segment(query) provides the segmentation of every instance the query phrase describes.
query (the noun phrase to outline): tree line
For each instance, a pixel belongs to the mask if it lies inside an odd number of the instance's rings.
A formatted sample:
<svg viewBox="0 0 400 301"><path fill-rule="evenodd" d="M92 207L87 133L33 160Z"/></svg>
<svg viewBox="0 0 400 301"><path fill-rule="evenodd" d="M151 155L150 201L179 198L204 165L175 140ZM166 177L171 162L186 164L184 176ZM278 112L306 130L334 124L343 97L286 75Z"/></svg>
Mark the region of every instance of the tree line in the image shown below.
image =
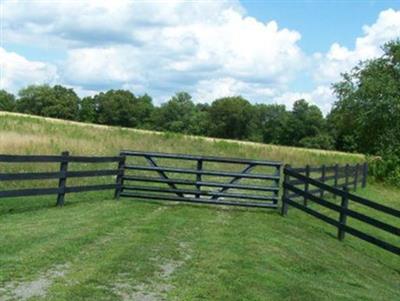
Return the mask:
<svg viewBox="0 0 400 301"><path fill-rule="evenodd" d="M178 92L171 99L159 106L154 105L151 97L147 94L138 96L127 90L111 90L88 97L80 98L72 89L57 85L53 86L45 85L32 85L20 90L17 97L5 91L0 91L0 109L3 110L78 121L162 131L251 141L277 144L329 149L334 149L334 140L329 134L326 120L318 107L302 99L295 102L292 110L288 111L284 105L270 104L253 104L241 96L227 97L214 100L211 104L200 103L196 104L188 92Z"/></svg>
<svg viewBox="0 0 400 301"><path fill-rule="evenodd" d="M127 90L111 90L99 93L93 96L80 98L74 90L60 85L32 85L20 90L16 96L4 90L0 90L0 110L11 111L86 122L205 136L243 140L283 145L322 149L332 149L378 156L384 159L372 164L372 172L380 178L390 178L392 182L398 183L400 178L400 39L386 43L383 47L383 55L378 58L361 62L347 73L343 74L340 81L331 86L337 98L330 112L324 117L320 109L303 99L296 101L291 110L280 104L253 104L242 96L226 97L214 100L211 104L194 102L190 94L186 92L178 92L166 102L156 107L148 94L136 95Z"/></svg>

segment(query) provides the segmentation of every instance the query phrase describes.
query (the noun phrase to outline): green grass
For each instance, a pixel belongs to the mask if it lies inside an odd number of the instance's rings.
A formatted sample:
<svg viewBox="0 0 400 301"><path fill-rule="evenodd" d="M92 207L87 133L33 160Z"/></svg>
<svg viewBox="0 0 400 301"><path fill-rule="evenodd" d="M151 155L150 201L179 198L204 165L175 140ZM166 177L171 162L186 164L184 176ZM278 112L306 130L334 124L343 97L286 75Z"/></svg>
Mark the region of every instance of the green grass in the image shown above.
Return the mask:
<svg viewBox="0 0 400 301"><path fill-rule="evenodd" d="M400 298L400 261L399 257L348 235L342 243L337 240L334 228L294 208L290 208L288 217L282 217L274 210L261 210L140 201L122 198L119 202L112 199L112 192L67 195L65 208L54 208L55 197L1 199L0 207L0 300L242 300L396 300ZM279 160L299 166L306 164L361 162L363 156L334 152L327 152L257 144L225 141L113 128L88 126L15 115L0 115L0 153L43 154L56 154L67 148L74 154L115 154L121 149L175 152ZM358 190L361 195L399 209L400 191L388 186L371 183L365 190ZM1 164L2 171L29 171L38 167L31 164L12 165ZM398 239L380 233L382 238L398 244ZM9 182L0 188L17 187L18 183ZM371 210L360 208L363 212L373 214ZM365 231L375 231L365 226ZM26 181L25 186L35 185ZM91 168L79 165L75 168ZM88 179L78 182L89 183ZM112 180L106 177L103 182Z"/></svg>
<svg viewBox="0 0 400 301"><path fill-rule="evenodd" d="M288 217L282 217L275 211L258 210L137 201L126 199L115 201L105 194L92 193L84 198L77 195L71 197L63 209L48 206L50 200L36 199L36 210L27 210L1 214L0 219L0 282L3 286L2 295L12 298L17 287L30 287L30 283L46 278L50 281L44 296L31 298L35 300L128 300L141 292L151 295L157 300L390 300L399 299L400 285L399 257L349 236L342 243L335 239L335 229L291 207ZM380 188L373 185L362 193L373 196L377 194ZM63 276L54 276L51 271L61 266Z"/></svg>

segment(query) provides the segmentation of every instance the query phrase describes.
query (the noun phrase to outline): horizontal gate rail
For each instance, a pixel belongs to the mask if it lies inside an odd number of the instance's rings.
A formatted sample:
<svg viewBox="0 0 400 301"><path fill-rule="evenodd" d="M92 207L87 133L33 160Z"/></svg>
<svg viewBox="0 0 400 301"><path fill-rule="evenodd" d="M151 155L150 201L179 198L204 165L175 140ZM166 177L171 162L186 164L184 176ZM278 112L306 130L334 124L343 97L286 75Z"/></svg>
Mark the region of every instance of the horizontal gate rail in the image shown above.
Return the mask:
<svg viewBox="0 0 400 301"><path fill-rule="evenodd" d="M347 191L346 187L342 190L302 174L295 169L288 167L284 167L284 175L282 203L282 214L286 216L289 205L305 212L338 228L338 239L343 240L346 232L347 233L380 247L397 255L400 255L400 245L395 245L387 241L383 240L347 224L347 217L350 217L358 221L391 234L400 238L400 228L393 224L400 225L400 210L386 206L353 194ZM392 224L365 213L361 213L355 209L348 208L349 202L353 202L368 207L385 214L392 216L396 223ZM310 184L321 190L329 192L335 196L341 197L342 201L340 205L333 203L331 199L327 199L313 194L312 192L294 185L300 180L306 189ZM310 201L330 210L340 213L340 219L336 220L314 209L309 207L306 201ZM304 199L303 203L296 201L296 197L300 197ZM291 178L295 178L294 182Z"/></svg>
<svg viewBox="0 0 400 301"><path fill-rule="evenodd" d="M271 186L249 185L234 184L224 183L213 182L199 181L195 181L180 179L166 179L153 177L137 176L125 176L124 179L126 181L150 182L163 183L171 183L183 185L198 185L206 187L223 187L236 189L247 190L269 191L273 191L277 192L280 188L275 186Z"/></svg>
<svg viewBox="0 0 400 301"><path fill-rule="evenodd" d="M158 200L162 197L172 200L184 201L192 198L201 203L237 205L239 203L248 203L250 208L254 202L250 204L249 200L257 200L258 207L269 208L276 208L278 200L281 162L219 157L183 155L179 154L171 154L148 152L122 151L121 155L127 158L141 158L148 162L149 166L130 162L124 165L121 190L117 193L121 196L125 196L141 198L145 195ZM228 171L225 167L209 169L203 167L209 162L219 165L233 164L246 165L241 171ZM162 160L175 160L176 164L172 166L159 166L157 159ZM192 168L179 168L179 162L192 161L197 164ZM256 167L268 167L271 171L259 173L251 173ZM160 177L138 174L137 172L156 172ZM142 183L142 185L127 184L133 181ZM269 184L260 185L259 181L269 181ZM246 191L244 192L228 192L232 189ZM226 201L230 198L237 198L237 202ZM215 190L205 190L204 187L213 187ZM153 184L170 186L168 188L160 187ZM221 181L214 181L215 177L221 177ZM183 189L179 185L192 186ZM243 178L248 181L246 183L240 182ZM181 178L175 178L176 174L180 174ZM214 177L212 182L206 177ZM222 178L229 178L226 182ZM155 198L153 193L158 193ZM185 174L188 178L182 178ZM177 195L171 197L171 193ZM136 191L140 191L139 195Z"/></svg>
<svg viewBox="0 0 400 301"><path fill-rule="evenodd" d="M170 189L157 187L145 186L138 186L136 185L132 186L128 186L124 185L124 190L128 190L147 191L156 192L175 193L179 192L185 194L201 195L210 196L216 196L230 198L252 199L255 200L277 200L277 197L273 196L266 196L250 195L234 193L228 193L209 191L200 190L184 189Z"/></svg>
<svg viewBox="0 0 400 301"><path fill-rule="evenodd" d="M212 156L199 156L183 154L160 153L156 152L149 152L133 151L123 150L120 155L131 156L135 156L140 157L147 156L157 158L164 158L186 160L191 160L196 161L201 160L205 162L233 163L240 164L245 164L252 163L257 165L266 166L272 166L279 167L283 164L281 162L273 161L258 160L237 158L218 157Z"/></svg>
<svg viewBox="0 0 400 301"><path fill-rule="evenodd" d="M217 200L198 198L182 197L166 195L146 194L126 192L121 192L121 196L129 197L133 197L139 199L147 199L163 201L179 201L192 203L205 204L221 205L236 206L246 207L265 208L276 208L276 205L272 203L261 203L257 202L257 203L246 202L236 201L238 202L230 201L215 201Z"/></svg>
<svg viewBox="0 0 400 301"><path fill-rule="evenodd" d="M130 165L126 165L125 168L130 170L153 171L158 171L176 173L193 174L210 175L214 176L233 177L247 178L258 179L275 180L279 180L279 176L270 175L254 174L250 174L230 172L222 172L211 170L202 170L188 169L180 168L158 167L153 167L137 165L137 166Z"/></svg>

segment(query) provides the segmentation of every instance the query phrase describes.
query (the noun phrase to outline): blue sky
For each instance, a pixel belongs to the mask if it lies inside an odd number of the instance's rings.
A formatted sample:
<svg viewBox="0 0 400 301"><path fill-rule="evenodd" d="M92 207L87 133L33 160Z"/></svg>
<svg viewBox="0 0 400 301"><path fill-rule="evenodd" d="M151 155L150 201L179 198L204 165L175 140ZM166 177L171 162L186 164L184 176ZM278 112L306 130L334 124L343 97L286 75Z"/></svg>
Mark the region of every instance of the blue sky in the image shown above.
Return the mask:
<svg viewBox="0 0 400 301"><path fill-rule="evenodd" d="M382 54L380 46L389 40L400 37L400 1L394 1L171 1L130 1L126 0L106 1L90 1L2 0L1 5L1 39L0 43L1 87L15 93L21 88L30 84L61 84L73 88L81 96L90 95L109 89L128 89L137 94L149 93L157 104L167 101L174 93L183 90L188 91L196 102L209 102L216 98L240 94L255 103L281 103L290 107L296 99L303 98L320 106L324 112L328 112L335 99L331 89L331 83L339 81L341 72L347 71L359 61L376 57Z"/></svg>
<svg viewBox="0 0 400 301"><path fill-rule="evenodd" d="M383 1L353 0L331 1L327 0L323 1L267 1L240 1L246 9L249 15L253 16L262 21L275 20L283 27L295 29L302 33L302 38L299 44L306 51L310 53L315 52L324 52L328 51L331 44L335 42L339 42L343 45L350 48L354 47L355 39L362 34L362 26L368 24L374 23L380 12L389 8L400 10L400 1Z"/></svg>

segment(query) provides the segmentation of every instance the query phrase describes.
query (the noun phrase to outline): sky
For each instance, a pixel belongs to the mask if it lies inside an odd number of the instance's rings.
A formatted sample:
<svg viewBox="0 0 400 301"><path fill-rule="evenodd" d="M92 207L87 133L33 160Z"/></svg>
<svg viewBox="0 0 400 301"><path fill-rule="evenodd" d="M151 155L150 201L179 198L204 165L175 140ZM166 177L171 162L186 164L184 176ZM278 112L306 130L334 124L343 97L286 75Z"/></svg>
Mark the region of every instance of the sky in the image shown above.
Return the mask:
<svg viewBox="0 0 400 301"><path fill-rule="evenodd" d="M82 97L111 89L129 89L136 95L147 93L152 96L155 104L166 102L175 92L186 91L192 95L195 102L210 102L219 97L241 95L254 103L280 103L291 107L295 100L302 98L319 106L324 113L328 112L335 100L331 85L340 80L340 74L348 71L360 61L382 56L381 46L386 42L400 37L400 1L294 1L199 1L127 1L123 0L103 1L86 1L0 0L0 88L14 93L30 84L59 84L72 88Z"/></svg>

